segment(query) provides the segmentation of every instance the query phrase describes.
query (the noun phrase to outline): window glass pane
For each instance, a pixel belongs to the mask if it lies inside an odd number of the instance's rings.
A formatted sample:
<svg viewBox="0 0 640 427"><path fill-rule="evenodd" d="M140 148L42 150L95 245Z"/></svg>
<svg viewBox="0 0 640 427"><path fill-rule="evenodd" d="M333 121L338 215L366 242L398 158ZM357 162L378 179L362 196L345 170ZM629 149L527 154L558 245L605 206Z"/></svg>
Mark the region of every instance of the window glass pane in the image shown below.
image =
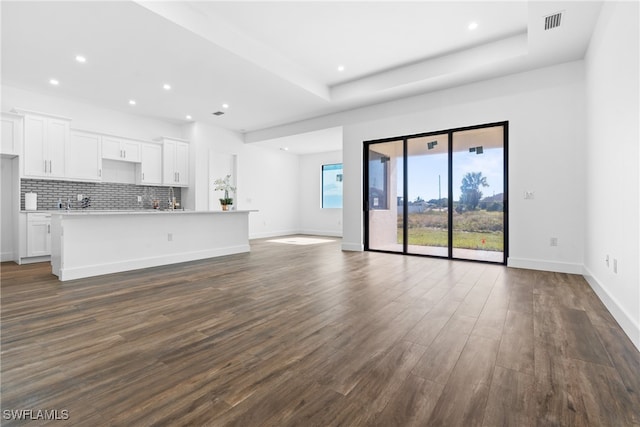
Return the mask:
<svg viewBox="0 0 640 427"><path fill-rule="evenodd" d="M367 248L393 252L402 252L404 243L404 221L402 212L404 192L404 142L400 140L380 143L371 143L367 148L368 220L369 238Z"/></svg>
<svg viewBox="0 0 640 427"><path fill-rule="evenodd" d="M391 159L388 155L379 152L370 147L369 156L369 209L372 210L388 209L388 201L389 197L388 190L388 163ZM380 146L375 148L385 147L381 143Z"/></svg>
<svg viewBox="0 0 640 427"><path fill-rule="evenodd" d="M322 208L343 208L343 168L342 164L331 164L322 166Z"/></svg>

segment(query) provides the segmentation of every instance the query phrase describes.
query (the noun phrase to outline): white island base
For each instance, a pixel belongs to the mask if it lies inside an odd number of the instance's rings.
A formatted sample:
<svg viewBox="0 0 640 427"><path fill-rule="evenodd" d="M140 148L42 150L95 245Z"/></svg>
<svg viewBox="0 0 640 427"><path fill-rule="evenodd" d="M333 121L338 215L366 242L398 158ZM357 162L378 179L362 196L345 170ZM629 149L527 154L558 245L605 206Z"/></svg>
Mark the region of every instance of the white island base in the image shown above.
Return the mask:
<svg viewBox="0 0 640 427"><path fill-rule="evenodd" d="M52 213L51 222L51 255L52 273L62 281L202 259L240 253L250 251L248 235L248 211L89 211Z"/></svg>

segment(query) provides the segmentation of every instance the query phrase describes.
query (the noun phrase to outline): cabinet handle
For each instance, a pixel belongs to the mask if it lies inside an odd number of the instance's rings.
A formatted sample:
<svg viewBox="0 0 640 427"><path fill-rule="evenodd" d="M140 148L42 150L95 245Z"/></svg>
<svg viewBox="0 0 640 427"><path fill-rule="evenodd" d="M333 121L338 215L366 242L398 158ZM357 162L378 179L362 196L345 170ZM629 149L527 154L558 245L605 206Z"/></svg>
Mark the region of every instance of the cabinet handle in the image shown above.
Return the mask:
<svg viewBox="0 0 640 427"><path fill-rule="evenodd" d="M50 234L50 224L48 224L47 227L47 233Z"/></svg>
<svg viewBox="0 0 640 427"><path fill-rule="evenodd" d="M44 173L47 173L47 162L48 161L44 160Z"/></svg>
<svg viewBox="0 0 640 427"><path fill-rule="evenodd" d="M49 173L52 173L52 160L50 160L49 163Z"/></svg>
<svg viewBox="0 0 640 427"><path fill-rule="evenodd" d="M123 150L124 156L122 157L126 158L126 150Z"/></svg>
<svg viewBox="0 0 640 427"><path fill-rule="evenodd" d="M146 179L145 178L145 175L143 171L142 176L142 180Z"/></svg>
<svg viewBox="0 0 640 427"><path fill-rule="evenodd" d="M180 174L181 173L177 172L177 179L178 177L177 182L180 182Z"/></svg>
<svg viewBox="0 0 640 427"><path fill-rule="evenodd" d="M99 169L98 174L99 177L103 176L101 175L102 173L101 169Z"/></svg>

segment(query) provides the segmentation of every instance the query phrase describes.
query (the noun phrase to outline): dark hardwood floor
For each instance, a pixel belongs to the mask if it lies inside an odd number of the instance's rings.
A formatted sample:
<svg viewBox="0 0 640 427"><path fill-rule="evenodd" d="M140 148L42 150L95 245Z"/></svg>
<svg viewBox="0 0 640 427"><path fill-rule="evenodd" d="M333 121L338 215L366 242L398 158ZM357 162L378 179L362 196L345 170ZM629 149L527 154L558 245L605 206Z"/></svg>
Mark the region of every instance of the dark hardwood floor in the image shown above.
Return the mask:
<svg viewBox="0 0 640 427"><path fill-rule="evenodd" d="M640 355L581 276L506 268L502 266L375 253L341 252L339 242L300 246L253 240L252 253L59 283L47 264L24 265L1 264L1 322L2 425L43 425L42 421L8 421L8 410L65 410L69 418L50 425L102 426L186 425L289 426L640 426Z"/></svg>

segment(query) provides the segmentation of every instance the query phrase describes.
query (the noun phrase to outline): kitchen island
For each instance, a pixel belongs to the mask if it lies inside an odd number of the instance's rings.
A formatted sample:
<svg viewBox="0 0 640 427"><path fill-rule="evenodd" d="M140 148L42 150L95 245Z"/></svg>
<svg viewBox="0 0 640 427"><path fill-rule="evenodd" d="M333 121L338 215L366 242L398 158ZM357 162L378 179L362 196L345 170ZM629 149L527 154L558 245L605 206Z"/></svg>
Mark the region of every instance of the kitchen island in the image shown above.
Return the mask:
<svg viewBox="0 0 640 427"><path fill-rule="evenodd" d="M84 211L56 212L51 214L51 257L52 273L62 281L202 259L246 252L250 251L248 235L248 216L251 211Z"/></svg>

